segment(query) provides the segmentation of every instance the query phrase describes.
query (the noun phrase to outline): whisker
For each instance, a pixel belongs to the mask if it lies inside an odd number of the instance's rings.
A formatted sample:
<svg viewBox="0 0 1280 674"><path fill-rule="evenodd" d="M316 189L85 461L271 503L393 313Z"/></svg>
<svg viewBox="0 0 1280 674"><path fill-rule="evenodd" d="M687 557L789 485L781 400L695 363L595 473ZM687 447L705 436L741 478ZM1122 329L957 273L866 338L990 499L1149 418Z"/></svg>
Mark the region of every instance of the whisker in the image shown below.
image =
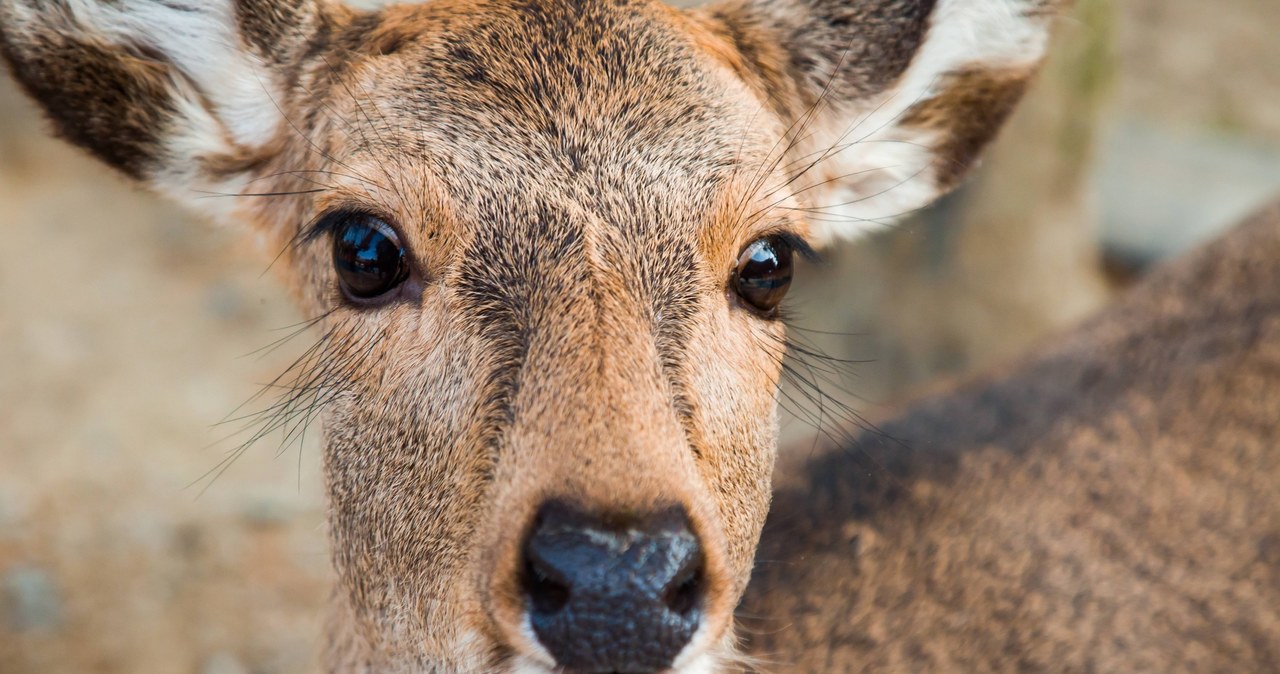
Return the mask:
<svg viewBox="0 0 1280 674"><path fill-rule="evenodd" d="M267 436L278 431L283 435L275 456L280 456L296 443L301 453L307 429L332 402L348 392L350 384L358 379L370 355L375 352L381 336L375 333L364 334L354 339L341 325L334 325L327 330L286 368L215 426L235 424L239 426L213 445L220 444L234 438L242 438L220 461L188 486L203 485L197 497L203 494L242 456L253 446ZM301 323L301 327L282 339L286 342L332 315L332 310ZM263 408L243 414L236 413L269 395L274 395L274 400ZM281 339L263 348L272 349L279 348Z"/></svg>
<svg viewBox="0 0 1280 674"><path fill-rule="evenodd" d="M217 198L258 197L273 197L294 196L319 193L330 191L331 188L322 188L292 191L286 191L255 193L224 193L196 190L195 192L202 195L199 199Z"/></svg>

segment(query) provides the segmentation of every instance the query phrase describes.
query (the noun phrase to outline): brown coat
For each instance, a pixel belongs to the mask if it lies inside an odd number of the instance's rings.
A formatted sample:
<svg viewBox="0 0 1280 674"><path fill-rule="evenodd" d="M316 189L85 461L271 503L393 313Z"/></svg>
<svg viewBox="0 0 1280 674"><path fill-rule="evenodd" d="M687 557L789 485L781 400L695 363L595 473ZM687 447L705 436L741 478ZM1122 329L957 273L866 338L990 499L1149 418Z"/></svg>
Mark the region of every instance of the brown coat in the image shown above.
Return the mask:
<svg viewBox="0 0 1280 674"><path fill-rule="evenodd" d="M752 583L739 613L752 650L769 671L838 672L1259 672L1280 670L1280 384L1280 202L1219 240L1156 272L1116 306L1011 368L918 401L893 420L819 456L801 470L784 476L765 530Z"/></svg>

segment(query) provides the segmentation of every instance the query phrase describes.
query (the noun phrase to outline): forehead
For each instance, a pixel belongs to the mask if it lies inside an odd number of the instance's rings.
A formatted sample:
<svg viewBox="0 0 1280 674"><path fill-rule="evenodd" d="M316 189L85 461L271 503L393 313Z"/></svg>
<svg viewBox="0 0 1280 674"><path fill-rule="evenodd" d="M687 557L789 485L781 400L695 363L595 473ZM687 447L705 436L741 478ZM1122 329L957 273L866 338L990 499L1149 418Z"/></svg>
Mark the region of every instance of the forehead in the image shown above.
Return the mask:
<svg viewBox="0 0 1280 674"><path fill-rule="evenodd" d="M434 175L455 198L505 191L561 192L585 202L607 191L612 197L658 193L682 201L712 200L744 160L742 148L750 114L759 106L742 84L699 43L703 36L684 16L658 3L626 0L512 0L469 2L448 1L387 11L362 37L379 55L358 62L350 75L353 86L336 89L334 98L346 101L347 130L359 136L347 151L367 161L417 167Z"/></svg>

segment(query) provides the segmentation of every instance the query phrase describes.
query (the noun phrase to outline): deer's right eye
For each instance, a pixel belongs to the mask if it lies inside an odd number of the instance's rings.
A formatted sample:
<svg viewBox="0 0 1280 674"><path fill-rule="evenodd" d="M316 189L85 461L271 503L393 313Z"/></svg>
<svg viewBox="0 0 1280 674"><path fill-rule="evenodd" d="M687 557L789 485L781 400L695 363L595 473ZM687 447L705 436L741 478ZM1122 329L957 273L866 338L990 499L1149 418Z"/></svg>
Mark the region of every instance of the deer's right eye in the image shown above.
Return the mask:
<svg viewBox="0 0 1280 674"><path fill-rule="evenodd" d="M374 302L392 297L392 292L409 278L409 266L405 250L393 228L377 217L366 214L346 214L333 228L333 261L343 292L352 300L363 303Z"/></svg>

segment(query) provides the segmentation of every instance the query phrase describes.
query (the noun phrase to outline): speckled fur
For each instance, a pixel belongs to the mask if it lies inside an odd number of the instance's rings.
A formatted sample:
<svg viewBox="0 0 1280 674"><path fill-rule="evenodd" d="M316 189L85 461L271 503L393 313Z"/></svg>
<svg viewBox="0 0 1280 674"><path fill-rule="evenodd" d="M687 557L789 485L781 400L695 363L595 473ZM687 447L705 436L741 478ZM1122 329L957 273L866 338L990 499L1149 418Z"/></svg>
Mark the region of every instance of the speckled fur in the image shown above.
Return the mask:
<svg viewBox="0 0 1280 674"><path fill-rule="evenodd" d="M304 311L316 317L323 344L300 379L321 394L333 553L337 574L325 667L332 672L539 671L551 666L523 626L517 548L540 502L555 496L598 511L644 511L681 503L705 547L708 589L703 634L685 658L706 672L731 653L733 608L745 585L769 501L783 326L743 310L726 285L742 247L770 232L824 238L801 216L819 203L796 168L818 166L809 129L849 127L886 96L902 108L876 126L921 155L953 168L912 177L910 204L946 190L994 133L1040 57L1047 21L1043 0L737 1L685 13L648 0L444 0L365 13L320 0L0 0L0 51L24 89L44 106L56 132L128 175L218 219L254 226ZM341 302L323 238L298 237L319 214L343 207L374 211L397 226L417 270L421 294L373 311ZM1006 21L982 43L964 22ZM873 142L829 153L875 158Z"/></svg>
<svg viewBox="0 0 1280 674"><path fill-rule="evenodd" d="M1013 368L922 399L874 433L823 451L806 467L786 471L760 547L760 561L742 608L751 653L776 666L768 671L854 672L1269 672L1280 664L1280 215L1279 203L1219 241L1160 270L1116 306Z"/></svg>

